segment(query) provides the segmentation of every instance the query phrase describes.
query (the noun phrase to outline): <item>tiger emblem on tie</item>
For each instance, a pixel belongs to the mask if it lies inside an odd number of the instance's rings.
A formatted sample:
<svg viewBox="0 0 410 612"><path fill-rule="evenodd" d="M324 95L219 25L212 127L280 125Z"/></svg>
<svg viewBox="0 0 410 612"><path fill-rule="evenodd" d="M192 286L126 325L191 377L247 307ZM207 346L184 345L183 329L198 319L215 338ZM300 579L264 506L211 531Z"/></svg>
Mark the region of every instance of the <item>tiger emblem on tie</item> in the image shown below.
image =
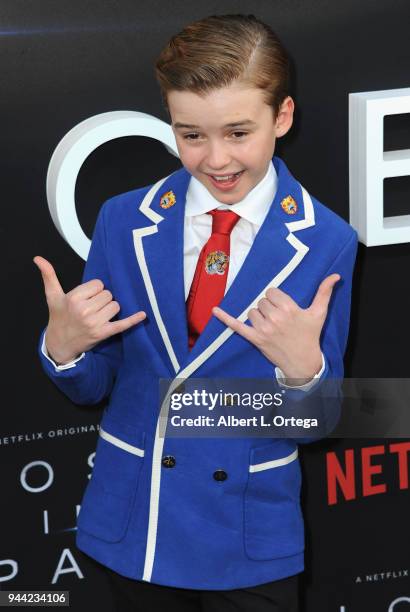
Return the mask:
<svg viewBox="0 0 410 612"><path fill-rule="evenodd" d="M222 275L225 273L228 266L229 260L229 256L222 251L218 250L219 251L213 251L208 254L206 258L205 265L205 269L207 273L211 275L215 274Z"/></svg>

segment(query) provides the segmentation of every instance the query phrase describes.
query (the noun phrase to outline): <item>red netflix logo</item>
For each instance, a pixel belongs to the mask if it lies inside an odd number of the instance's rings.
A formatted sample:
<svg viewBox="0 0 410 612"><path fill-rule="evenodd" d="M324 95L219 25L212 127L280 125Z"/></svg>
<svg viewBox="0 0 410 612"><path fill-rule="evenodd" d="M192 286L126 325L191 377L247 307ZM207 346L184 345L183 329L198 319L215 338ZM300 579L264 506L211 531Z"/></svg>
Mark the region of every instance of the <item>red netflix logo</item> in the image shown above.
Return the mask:
<svg viewBox="0 0 410 612"><path fill-rule="evenodd" d="M399 489L409 489L409 478L408 459L410 448L410 442L389 443L387 451L385 445L380 445L361 448L360 460L361 488L360 492L364 497L387 492L387 485L378 478L378 482L374 483L374 476L383 474L383 461L380 456L384 456L386 452L396 455ZM338 503L338 492L346 502L355 499L359 496L356 474L357 449L345 449L344 454L344 460L340 462L335 451L326 453L326 462L328 493L328 504L333 505Z"/></svg>

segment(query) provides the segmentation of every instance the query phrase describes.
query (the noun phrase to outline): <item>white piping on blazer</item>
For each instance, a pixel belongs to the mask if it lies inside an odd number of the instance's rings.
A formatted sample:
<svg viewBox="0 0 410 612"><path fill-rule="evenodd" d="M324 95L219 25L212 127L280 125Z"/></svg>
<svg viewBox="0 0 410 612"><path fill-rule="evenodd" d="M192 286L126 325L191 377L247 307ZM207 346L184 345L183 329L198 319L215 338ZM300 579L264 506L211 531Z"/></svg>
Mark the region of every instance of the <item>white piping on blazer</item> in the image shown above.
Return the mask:
<svg viewBox="0 0 410 612"><path fill-rule="evenodd" d="M107 432L100 427L99 434L102 438L120 448L128 452L140 457L144 457L144 449L135 446L130 444Z"/></svg>
<svg viewBox="0 0 410 612"><path fill-rule="evenodd" d="M157 534L161 474L161 462L165 437L160 437L160 421L168 419L169 403L169 398L176 388L181 384L181 380L189 377L233 334L233 330L228 327L184 369L180 371L180 366L159 310L157 301L144 254L143 237L158 232L158 224L165 218L149 208L160 187L172 175L168 175L154 184L144 197L139 209L154 225L133 230L134 247L153 313L167 351L177 376L172 382L162 403L156 428L152 464L149 519L145 561L142 580L150 582L154 563ZM299 231L315 224L313 204L309 193L300 184L303 197L305 216L302 220L286 223L289 233L286 239L294 248L296 252L292 258L237 318L242 322L248 319L247 314L251 308L255 308L269 287L278 287L297 267L310 248L293 235L292 231Z"/></svg>
<svg viewBox="0 0 410 612"><path fill-rule="evenodd" d="M249 465L249 472L253 473L282 466L292 462L298 457L298 447L292 453L282 458L261 463Z"/></svg>

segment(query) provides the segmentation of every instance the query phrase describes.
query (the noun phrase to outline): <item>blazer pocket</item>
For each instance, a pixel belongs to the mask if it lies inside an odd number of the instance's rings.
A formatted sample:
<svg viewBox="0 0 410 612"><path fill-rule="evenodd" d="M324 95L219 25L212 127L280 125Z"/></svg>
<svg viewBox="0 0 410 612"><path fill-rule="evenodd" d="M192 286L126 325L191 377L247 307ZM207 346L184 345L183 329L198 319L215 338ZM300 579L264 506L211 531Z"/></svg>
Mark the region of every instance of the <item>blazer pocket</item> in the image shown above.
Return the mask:
<svg viewBox="0 0 410 612"><path fill-rule="evenodd" d="M266 560L289 556L297 554L304 550L304 528L303 519L300 507L300 497L301 475L298 457L298 447L286 440L279 440L272 443L251 449L250 454L248 477L244 498L244 538L245 552L250 559L257 560Z"/></svg>
<svg viewBox="0 0 410 612"><path fill-rule="evenodd" d="M100 425L99 434L91 479L86 488L77 521L77 525L80 529L105 541L114 542L121 540L127 528L137 489L138 481L144 458L145 434L137 428L117 420L110 415L105 415Z"/></svg>

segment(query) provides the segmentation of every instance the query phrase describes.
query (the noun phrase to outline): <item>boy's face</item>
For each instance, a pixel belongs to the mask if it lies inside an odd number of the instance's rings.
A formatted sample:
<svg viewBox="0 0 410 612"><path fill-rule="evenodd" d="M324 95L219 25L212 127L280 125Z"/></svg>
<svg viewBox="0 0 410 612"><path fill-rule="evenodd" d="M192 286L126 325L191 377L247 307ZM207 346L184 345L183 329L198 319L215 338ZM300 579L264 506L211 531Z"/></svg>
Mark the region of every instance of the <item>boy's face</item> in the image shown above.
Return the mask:
<svg viewBox="0 0 410 612"><path fill-rule="evenodd" d="M262 90L235 82L229 86L214 90L204 97L189 91L169 91L167 98L168 106L181 162L188 171L199 180L218 201L228 204L233 204L241 201L265 175L274 153L276 138L285 134L292 125L294 105L292 98L288 97L283 103L278 118L274 119L273 108L265 103ZM230 176L225 182L216 179L222 176ZM238 176L231 176L240 172Z"/></svg>

